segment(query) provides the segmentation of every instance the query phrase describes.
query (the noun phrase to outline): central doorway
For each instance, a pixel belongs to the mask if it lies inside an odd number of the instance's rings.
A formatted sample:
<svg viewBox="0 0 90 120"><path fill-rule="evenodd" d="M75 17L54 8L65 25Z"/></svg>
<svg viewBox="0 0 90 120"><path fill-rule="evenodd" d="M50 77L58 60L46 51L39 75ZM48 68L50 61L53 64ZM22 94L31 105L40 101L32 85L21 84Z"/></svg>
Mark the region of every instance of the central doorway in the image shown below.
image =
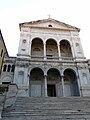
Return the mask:
<svg viewBox="0 0 90 120"><path fill-rule="evenodd" d="M47 85L47 92L49 97L56 97L56 90L55 85Z"/></svg>

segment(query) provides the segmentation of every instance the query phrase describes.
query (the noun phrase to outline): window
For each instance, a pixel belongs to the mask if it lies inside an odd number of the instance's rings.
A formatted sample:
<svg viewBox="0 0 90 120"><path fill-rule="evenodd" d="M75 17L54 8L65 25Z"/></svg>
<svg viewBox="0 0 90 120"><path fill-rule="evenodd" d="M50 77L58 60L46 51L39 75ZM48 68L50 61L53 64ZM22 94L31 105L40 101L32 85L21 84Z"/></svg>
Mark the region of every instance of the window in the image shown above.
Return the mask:
<svg viewBox="0 0 90 120"><path fill-rule="evenodd" d="M3 72L6 72L7 66L8 65L4 65L3 70Z"/></svg>
<svg viewBox="0 0 90 120"><path fill-rule="evenodd" d="M1 58L3 54L3 48L1 51Z"/></svg>
<svg viewBox="0 0 90 120"><path fill-rule="evenodd" d="M11 66L12 65L8 65L7 73L8 72L10 72Z"/></svg>
<svg viewBox="0 0 90 120"><path fill-rule="evenodd" d="M25 49L20 49L23 51L25 51Z"/></svg>
<svg viewBox="0 0 90 120"><path fill-rule="evenodd" d="M50 25L49 23L48 27L52 27L51 23Z"/></svg>
<svg viewBox="0 0 90 120"><path fill-rule="evenodd" d="M26 39L23 39L23 43L26 43Z"/></svg>
<svg viewBox="0 0 90 120"><path fill-rule="evenodd" d="M12 65L11 73L12 72L14 72L15 66L16 65Z"/></svg>
<svg viewBox="0 0 90 120"><path fill-rule="evenodd" d="M2 82L2 84L11 84L11 82Z"/></svg>

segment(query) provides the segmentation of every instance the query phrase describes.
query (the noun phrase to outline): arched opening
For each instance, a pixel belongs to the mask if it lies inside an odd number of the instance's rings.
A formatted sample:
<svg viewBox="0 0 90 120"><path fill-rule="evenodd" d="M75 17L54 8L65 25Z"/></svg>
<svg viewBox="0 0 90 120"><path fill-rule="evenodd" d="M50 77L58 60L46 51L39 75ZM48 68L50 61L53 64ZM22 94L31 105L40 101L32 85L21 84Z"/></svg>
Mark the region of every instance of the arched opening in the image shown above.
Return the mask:
<svg viewBox="0 0 90 120"><path fill-rule="evenodd" d="M66 40L62 40L60 43L60 47L61 57L72 57L72 53L70 43Z"/></svg>
<svg viewBox="0 0 90 120"><path fill-rule="evenodd" d="M12 83L12 77L7 75L5 76L4 76L2 80L2 84L8 84L8 85Z"/></svg>
<svg viewBox="0 0 90 120"><path fill-rule="evenodd" d="M30 96L34 96L34 97L38 96L42 96L43 92L42 94L43 90L43 86L44 74L42 70L43 69L37 68L35 68L31 70L30 75L30 83L29 81L30 85Z"/></svg>
<svg viewBox="0 0 90 120"><path fill-rule="evenodd" d="M46 42L46 54L47 58L53 58L58 57L58 50L56 41L52 39L48 39Z"/></svg>
<svg viewBox="0 0 90 120"><path fill-rule="evenodd" d="M7 72L10 72L11 69L11 65L8 65Z"/></svg>
<svg viewBox="0 0 90 120"><path fill-rule="evenodd" d="M65 88L64 86L65 90L65 96L79 96L79 90L78 86L77 79L76 75L74 71L70 69L66 69L64 72L64 82Z"/></svg>
<svg viewBox="0 0 90 120"><path fill-rule="evenodd" d="M61 92L60 94L60 74L58 70L54 68L52 68L48 70L47 75L47 92L48 96L55 97L56 96L60 96Z"/></svg>
<svg viewBox="0 0 90 120"><path fill-rule="evenodd" d="M31 57L33 58L34 57L38 57L42 58L43 56L43 52L44 54L43 49L43 42L40 38L36 38L32 40L31 53Z"/></svg>
<svg viewBox="0 0 90 120"><path fill-rule="evenodd" d="M6 72L7 68L7 67L6 63L3 68L3 72Z"/></svg>
<svg viewBox="0 0 90 120"><path fill-rule="evenodd" d="M15 69L15 65L12 65L11 73L12 71L13 73Z"/></svg>

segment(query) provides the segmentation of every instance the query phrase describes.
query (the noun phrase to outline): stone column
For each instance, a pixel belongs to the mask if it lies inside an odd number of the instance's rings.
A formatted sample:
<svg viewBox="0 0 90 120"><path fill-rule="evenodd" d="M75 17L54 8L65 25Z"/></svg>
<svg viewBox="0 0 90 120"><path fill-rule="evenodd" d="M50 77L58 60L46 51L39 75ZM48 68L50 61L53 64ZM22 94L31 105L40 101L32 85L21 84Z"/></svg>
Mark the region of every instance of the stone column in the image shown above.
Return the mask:
<svg viewBox="0 0 90 120"><path fill-rule="evenodd" d="M30 75L28 75L29 85L29 95L31 98L31 84Z"/></svg>
<svg viewBox="0 0 90 120"><path fill-rule="evenodd" d="M57 47L58 45L58 49L59 61L61 57L60 50L60 44L58 42Z"/></svg>
<svg viewBox="0 0 90 120"><path fill-rule="evenodd" d="M45 75L44 78L44 96L47 97L47 75Z"/></svg>
<svg viewBox="0 0 90 120"><path fill-rule="evenodd" d="M8 64L6 67L6 73L8 69Z"/></svg>
<svg viewBox="0 0 90 120"><path fill-rule="evenodd" d="M30 60L31 58L31 50L32 42L30 42Z"/></svg>
<svg viewBox="0 0 90 120"><path fill-rule="evenodd" d="M62 74L61 78L62 90L62 96L65 97L65 93L64 84L64 76Z"/></svg>
<svg viewBox="0 0 90 120"><path fill-rule="evenodd" d="M71 45L71 49L72 57L75 58L75 53L73 47L73 45Z"/></svg>
<svg viewBox="0 0 90 120"><path fill-rule="evenodd" d="M80 78L79 80L79 76L78 74L76 78L77 78L78 91L80 96L83 96L82 89L80 89L81 87Z"/></svg>
<svg viewBox="0 0 90 120"><path fill-rule="evenodd" d="M44 43L44 60L46 60L46 43Z"/></svg>

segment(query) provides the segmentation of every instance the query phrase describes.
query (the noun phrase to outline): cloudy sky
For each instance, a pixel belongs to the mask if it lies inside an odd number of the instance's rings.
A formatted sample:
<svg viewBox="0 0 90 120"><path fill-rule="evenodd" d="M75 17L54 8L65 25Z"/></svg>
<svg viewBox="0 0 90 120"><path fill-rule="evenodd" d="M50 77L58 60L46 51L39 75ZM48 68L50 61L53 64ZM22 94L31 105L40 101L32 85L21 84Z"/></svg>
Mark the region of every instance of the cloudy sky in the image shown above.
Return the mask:
<svg viewBox="0 0 90 120"><path fill-rule="evenodd" d="M10 56L16 56L18 51L19 41L20 38L19 23L32 21L34 20L47 19L49 14L52 16L50 17L59 21L64 22L71 25L75 26L81 29L80 34L81 41L85 56L88 60L90 57L90 19L90 0L0 0L0 27L8 52Z"/></svg>

